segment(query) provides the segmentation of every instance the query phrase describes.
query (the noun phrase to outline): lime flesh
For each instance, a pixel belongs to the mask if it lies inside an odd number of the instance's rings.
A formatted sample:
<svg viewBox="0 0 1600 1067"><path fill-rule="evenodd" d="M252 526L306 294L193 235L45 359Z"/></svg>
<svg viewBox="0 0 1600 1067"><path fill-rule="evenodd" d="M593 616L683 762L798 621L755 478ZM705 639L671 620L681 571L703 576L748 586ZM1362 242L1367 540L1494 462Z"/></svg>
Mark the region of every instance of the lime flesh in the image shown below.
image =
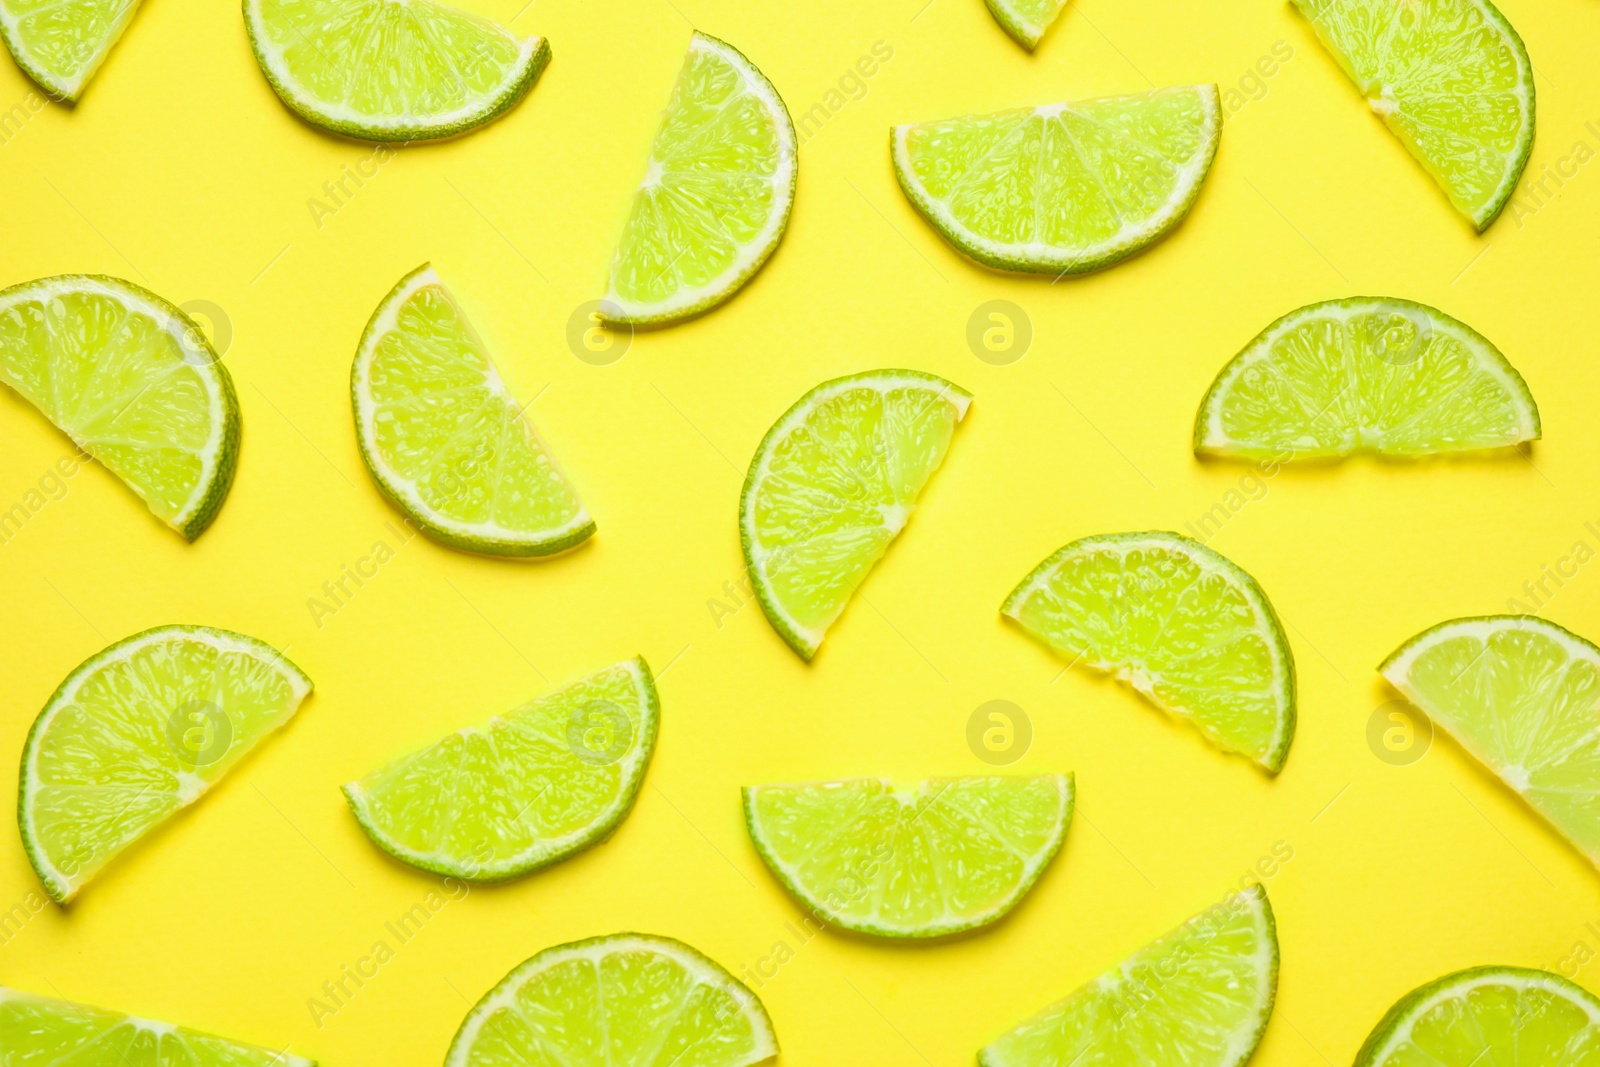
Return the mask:
<svg viewBox="0 0 1600 1067"><path fill-rule="evenodd" d="M22 71L57 99L75 102L125 30L138 7L139 0L0 0L0 34Z"/></svg>
<svg viewBox="0 0 1600 1067"><path fill-rule="evenodd" d="M1057 18L1065 6L1066 0L985 0L990 12L1010 36L1030 52L1035 49L1044 33Z"/></svg>

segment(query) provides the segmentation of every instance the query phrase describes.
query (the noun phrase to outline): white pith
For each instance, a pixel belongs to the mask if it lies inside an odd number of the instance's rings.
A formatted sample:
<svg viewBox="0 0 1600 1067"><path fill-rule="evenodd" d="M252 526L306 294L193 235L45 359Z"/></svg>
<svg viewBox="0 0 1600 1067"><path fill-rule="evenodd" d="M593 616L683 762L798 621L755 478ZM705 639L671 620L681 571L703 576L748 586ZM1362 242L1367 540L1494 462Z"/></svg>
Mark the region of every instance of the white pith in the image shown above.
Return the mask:
<svg viewBox="0 0 1600 1067"><path fill-rule="evenodd" d="M95 74L132 19L139 5L139 0L128 0L127 6L118 19L113 22L97 50L85 60L74 78L63 80L45 72L32 52L26 50L20 34L20 20L5 0L0 0L0 28L7 43L12 49L20 67L53 94L67 101L76 101L83 87ZM28 14L41 13L35 9Z"/></svg>
<svg viewBox="0 0 1600 1067"><path fill-rule="evenodd" d="M1361 1061L1363 1067L1383 1067L1387 1059L1403 1044L1409 1041L1416 1022L1446 1001L1463 999L1474 990L1487 986L1511 987L1520 990L1538 989L1558 997L1581 1010L1587 1017L1591 1027L1600 1028L1600 1007L1588 999L1575 997L1565 983L1541 978L1531 974L1489 971L1485 973L1468 975L1432 992L1419 1000L1395 1023L1383 1042Z"/></svg>

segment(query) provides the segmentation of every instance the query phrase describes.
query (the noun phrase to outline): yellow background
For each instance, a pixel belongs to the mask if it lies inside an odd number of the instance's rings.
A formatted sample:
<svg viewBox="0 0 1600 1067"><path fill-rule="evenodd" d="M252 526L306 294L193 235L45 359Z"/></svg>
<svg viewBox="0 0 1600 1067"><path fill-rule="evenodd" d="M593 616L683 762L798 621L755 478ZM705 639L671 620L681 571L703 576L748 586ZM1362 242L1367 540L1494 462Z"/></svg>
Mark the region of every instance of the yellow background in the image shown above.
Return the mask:
<svg viewBox="0 0 1600 1067"><path fill-rule="evenodd" d="M1370 714L1391 697L1372 669L1400 640L1446 617L1495 612L1600 524L1600 374L1593 357L1600 166L1477 237L1367 109L1284 3L1075 2L1031 58L1004 36L978 0L832 0L788 5L707 0L471 0L473 9L551 39L555 58L529 97L502 121L456 143L406 148L318 228L307 202L373 150L311 130L282 107L254 66L236 3L150 0L74 110L48 103L0 145L0 283L71 271L105 272L225 309L245 432L238 478L217 523L192 546L159 524L103 469L87 466L0 551L0 792L36 711L70 668L110 641L163 622L236 628L288 649L318 687L297 718L201 803L107 869L68 910L47 905L0 946L0 982L292 1049L328 1064L436 1065L470 1002L537 949L623 929L676 935L739 971L787 942L795 954L762 989L789 1064L969 1065L977 1047L1223 894L1281 841L1294 855L1266 880L1282 936L1280 997L1257 1064L1344 1064L1393 999L1439 973L1484 962L1547 966L1600 949L1600 875L1444 737L1411 767L1380 762L1365 739ZM1546 438L1527 454L1413 464L1354 463L1280 472L1210 542L1257 577L1284 618L1300 675L1300 732L1279 779L1214 751L1118 686L1062 666L999 619L997 605L1019 577L1066 540L1097 532L1185 527L1241 483L1246 467L1196 462L1188 449L1193 411L1216 370L1270 319L1313 300L1365 293L1412 297L1459 315L1498 343L1540 401ZM363 837L336 788L398 753L637 651L661 673L663 732L637 808L611 841L548 872L451 901L320 1029L306 1004L439 882L388 860ZM1017 771L1076 770L1081 807L1062 854L1010 919L979 935L941 945L889 945L826 933L801 946L786 924L800 917L746 840L736 792L745 783L841 776L984 773L964 739L969 714L991 698L1022 705L1036 734ZM1214 168L1193 212L1170 240L1106 274L1060 282L988 272L961 258L915 215L894 183L885 142L890 124L1200 80L1235 89L1279 41L1294 53L1227 122ZM531 409L600 525L577 553L542 564L473 558L416 538L319 628L307 600L384 538L394 517L360 465L346 380L361 327L391 284L428 259L453 288ZM882 40L894 55L802 149L797 203L785 242L745 292L702 320L636 338L620 363L593 367L567 348L568 315L602 290L607 261L692 26L734 42L772 79L798 117ZM826 378L885 365L934 371L975 392L976 402L916 517L809 667L787 650L753 604L717 622L708 603L743 576L735 519L742 474L763 432L802 391ZM1506 0L1537 67L1539 132L1527 176L1600 142L1600 8L1574 0ZM10 393L0 399L0 507L20 500L69 446ZM1025 359L1001 368L978 361L964 339L973 308L994 298L1024 307L1036 333ZM1600 565L1562 587L1544 615L1600 638ZM19 842L0 833L0 910L39 898ZM28 100L31 84L0 62L0 107ZM1600 988L1600 965L1573 966L1581 982Z"/></svg>

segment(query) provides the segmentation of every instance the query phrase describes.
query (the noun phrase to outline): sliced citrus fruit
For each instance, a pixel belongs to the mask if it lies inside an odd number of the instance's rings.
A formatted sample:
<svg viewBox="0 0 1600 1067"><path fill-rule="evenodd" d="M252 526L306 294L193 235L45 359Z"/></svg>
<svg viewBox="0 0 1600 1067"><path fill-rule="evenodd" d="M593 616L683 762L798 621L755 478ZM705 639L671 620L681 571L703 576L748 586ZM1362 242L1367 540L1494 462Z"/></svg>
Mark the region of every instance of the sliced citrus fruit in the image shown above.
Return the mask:
<svg viewBox="0 0 1600 1067"><path fill-rule="evenodd" d="M500 116L523 99L550 60L548 40L535 35L520 40L509 28L433 0L244 0L245 25L259 66L281 100L300 117L317 126L352 137L376 141L435 140L471 131Z"/></svg>
<svg viewBox="0 0 1600 1067"><path fill-rule="evenodd" d="M985 0L988 9L1004 30L1017 42L1030 52L1034 50L1045 32L1057 18L1066 5L1066 0Z"/></svg>
<svg viewBox="0 0 1600 1067"><path fill-rule="evenodd" d="M664 324L690 317L720 304L746 283L765 262L782 238L792 209L797 171L797 141L790 115L774 87L749 60L729 44L695 31L610 266L609 287L598 314L609 322L644 325Z"/></svg>
<svg viewBox="0 0 1600 1067"><path fill-rule="evenodd" d="M714 961L682 942L657 936L625 933L559 945L542 951L513 970L470 1011L452 1043L444 1067L523 1067L530 1064L621 1064L658 1067L745 1067L771 1060L779 1051L769 1016L757 996Z"/></svg>
<svg viewBox="0 0 1600 1067"><path fill-rule="evenodd" d="M1044 561L1013 590L1001 611L1057 653L1126 682L1162 709L1191 723L1218 748L1249 757L1273 773L1282 767L1294 735L1296 718L1294 662L1277 616L1255 580L1229 560L1194 540L1167 531L1091 536L1068 544Z"/></svg>
<svg viewBox="0 0 1600 1067"><path fill-rule="evenodd" d="M1074 785L1071 775L935 778L902 787L875 778L746 787L743 792L747 828L759 854L783 885L822 921L848 930L890 937L934 937L973 929L1000 920L1027 893L1060 849L1073 813Z"/></svg>
<svg viewBox="0 0 1600 1067"><path fill-rule="evenodd" d="M1177 225L1196 199L1216 151L1222 121L1217 88L1212 84L1159 89L1141 94L1050 105L895 127L891 132L891 149L897 180L914 207L954 246L980 263L1005 270L1059 274L1088 272L1107 267L1150 245Z"/></svg>
<svg viewBox="0 0 1600 1067"><path fill-rule="evenodd" d="M957 423L965 416L972 394L940 378L911 370L882 370L835 379L810 390L767 432L751 463L740 501L741 542L753 587L772 625L803 658L810 660L857 587L906 524L927 481L942 462Z"/></svg>
<svg viewBox="0 0 1600 1067"><path fill-rule="evenodd" d="M132 20L140 0L0 0L0 35L20 68L52 97L74 103Z"/></svg>
<svg viewBox="0 0 1600 1067"><path fill-rule="evenodd" d="M631 811L653 750L658 727L659 702L649 667L641 657L618 664L495 718L482 727L457 730L428 747L399 758L343 789L358 822L379 847L404 862L428 871L475 881L499 881L522 875L564 859L606 838Z"/></svg>
<svg viewBox="0 0 1600 1067"><path fill-rule="evenodd" d="M18 815L23 844L39 878L54 900L65 903L106 863L175 812L195 802L266 735L286 723L312 689L310 678L273 648L252 637L208 627L164 626L137 634L96 653L66 677L34 722L22 754Z"/></svg>
<svg viewBox="0 0 1600 1067"><path fill-rule="evenodd" d="M1224 367L1210 387L1197 414L1194 435L1195 452L1286 460L1298 457L1342 456L1362 451L1409 456L1510 446L1542 436L1538 409L1522 377L1490 342L1460 321L1428 306L1392 298L1349 298L1301 307L1271 324Z"/></svg>
<svg viewBox="0 0 1600 1067"><path fill-rule="evenodd" d="M1250 1060L1265 1030L1275 999L1279 958L1275 922L1265 891L1256 884L1199 914L980 1051L980 1067L1038 1067L1045 1064L1181 1064L1185 1067L1239 1067Z"/></svg>
<svg viewBox="0 0 1600 1067"><path fill-rule="evenodd" d="M373 477L388 498L437 541L466 550L505 556L540 556L567 550L593 535L596 526L499 375L484 343L433 269L425 264L402 279L382 302L365 328L352 369L352 397L360 453Z"/></svg>

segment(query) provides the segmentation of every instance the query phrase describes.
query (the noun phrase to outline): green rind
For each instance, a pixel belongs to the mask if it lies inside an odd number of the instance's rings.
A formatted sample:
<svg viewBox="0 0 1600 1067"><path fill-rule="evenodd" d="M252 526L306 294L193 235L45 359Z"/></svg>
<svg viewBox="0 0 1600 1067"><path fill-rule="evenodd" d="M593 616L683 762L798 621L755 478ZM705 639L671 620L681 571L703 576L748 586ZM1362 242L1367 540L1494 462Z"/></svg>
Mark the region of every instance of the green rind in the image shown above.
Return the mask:
<svg viewBox="0 0 1600 1067"><path fill-rule="evenodd" d="M1066 557L1096 545L1125 543L1155 539L1181 544L1184 550L1201 557L1228 575L1257 607L1269 625L1267 635L1277 650L1284 668L1283 684L1288 694L1284 707L1282 734L1278 744L1260 761L1252 760L1273 774L1281 772L1297 728L1297 678L1294 660L1279 618L1269 599L1253 577L1226 557L1195 540L1171 531L1148 531L1119 534L1093 535L1073 541L1053 553L1026 575L1008 595L1001 606L1001 614L1016 623L1031 638L1054 654L1055 650L1016 617L1014 612L1036 579L1059 564Z"/></svg>
<svg viewBox="0 0 1600 1067"><path fill-rule="evenodd" d="M51 98L69 104L76 104L118 42L137 12L138 5L136 1L125 22L106 43L104 52L85 74L76 89L70 89L34 65L20 47L7 26L5 19L0 18L0 37L18 67Z"/></svg>
<svg viewBox="0 0 1600 1067"><path fill-rule="evenodd" d="M1003 0L984 0L986 6L998 24L1012 39L1030 53L1035 50L1044 33L1049 27L1045 26L1036 34L1031 32L1023 22L1009 7Z"/></svg>
<svg viewBox="0 0 1600 1067"><path fill-rule="evenodd" d="M1378 666L1378 672L1385 675L1394 662L1410 649L1443 630L1464 623L1493 623L1504 622L1515 623L1517 628L1546 630L1593 650L1596 660L1600 662L1600 646L1558 624L1539 617L1513 614L1492 614L1481 616L1467 616L1450 619L1429 627L1406 640L1385 658Z"/></svg>
<svg viewBox="0 0 1600 1067"><path fill-rule="evenodd" d="M608 839L632 811L652 759L659 730L660 703L652 672L642 655L627 661L638 666L645 705L638 745L643 754L633 780L627 784L609 811L593 824L585 835L566 847L502 869L438 861L405 848L382 831L372 816L357 782L345 783L341 790L357 822L377 847L402 863L432 873L481 884L492 884L519 878L571 858Z"/></svg>
<svg viewBox="0 0 1600 1067"><path fill-rule="evenodd" d="M858 933L901 940L928 940L950 936L990 925L1007 915L1034 886L1059 853L1075 812L1075 774L1069 772L1061 775L1043 775L1035 777L1053 777L1065 782L1065 800L1057 832L1043 851L1033 872L1019 883L1012 894L990 911L968 922L949 922L916 928L896 928L868 922L855 921L820 901L784 873L779 860L758 828L754 807L753 790L765 787L742 786L741 793L747 833L768 869L784 888L815 916L824 919L828 925Z"/></svg>

